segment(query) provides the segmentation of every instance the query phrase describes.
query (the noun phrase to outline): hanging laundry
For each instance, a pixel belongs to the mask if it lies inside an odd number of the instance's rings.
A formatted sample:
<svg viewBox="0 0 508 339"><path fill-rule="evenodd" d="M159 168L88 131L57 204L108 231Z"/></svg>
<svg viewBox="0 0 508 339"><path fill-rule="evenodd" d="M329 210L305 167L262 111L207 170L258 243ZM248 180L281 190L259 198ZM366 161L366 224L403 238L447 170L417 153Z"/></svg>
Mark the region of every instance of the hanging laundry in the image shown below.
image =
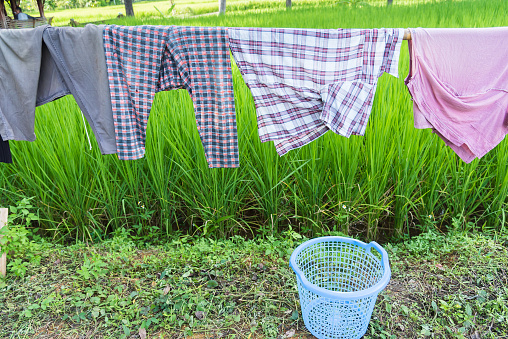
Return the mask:
<svg viewBox="0 0 508 339"><path fill-rule="evenodd" d="M34 141L35 107L48 103L66 95L72 94L91 125L103 154L116 153L116 144L102 36L102 28L90 24L84 28L57 28L46 25L32 29L0 30L0 98L0 133L4 140L19 140Z"/></svg>
<svg viewBox="0 0 508 339"><path fill-rule="evenodd" d="M38 105L51 101L56 92L62 95L64 91L73 95L78 105L92 128L102 154L116 154L116 142L109 86L103 42L103 26L87 25L83 28L63 27L62 28L48 27L43 34L43 39L51 57L45 57L43 52L43 66L41 72L38 94ZM56 68L59 72L54 72L54 67L44 67L44 60L54 61ZM60 90L55 90L60 84Z"/></svg>
<svg viewBox="0 0 508 339"><path fill-rule="evenodd" d="M42 35L47 25L31 29L0 29L0 36L0 134L4 140L18 140L35 141L34 129L36 98L41 65Z"/></svg>
<svg viewBox="0 0 508 339"><path fill-rule="evenodd" d="M104 27L104 43L115 126L118 155L120 159L129 160L144 157L147 123L153 100L156 92L182 88L187 89L193 101L197 125L209 167L239 167L236 121L231 68L226 29L219 27L147 26L119 26L113 25Z"/></svg>
<svg viewBox="0 0 508 339"><path fill-rule="evenodd" d="M462 160L468 163L477 157L481 158L503 140L508 130L508 27L496 28L426 29L421 28L411 29L410 54L410 69L406 83L413 99L414 125L418 129L430 128L452 148Z"/></svg>
<svg viewBox="0 0 508 339"><path fill-rule="evenodd" d="M5 163L12 163L12 156L9 145L9 142L3 140L1 134L0 137L0 162Z"/></svg>
<svg viewBox="0 0 508 339"><path fill-rule="evenodd" d="M256 106L260 139L264 142L273 140L279 155L309 143L330 130L345 137L364 134L372 106L378 78L385 72L398 77L398 62L404 29L296 29L274 28L228 28L231 50L246 83L252 93Z"/></svg>

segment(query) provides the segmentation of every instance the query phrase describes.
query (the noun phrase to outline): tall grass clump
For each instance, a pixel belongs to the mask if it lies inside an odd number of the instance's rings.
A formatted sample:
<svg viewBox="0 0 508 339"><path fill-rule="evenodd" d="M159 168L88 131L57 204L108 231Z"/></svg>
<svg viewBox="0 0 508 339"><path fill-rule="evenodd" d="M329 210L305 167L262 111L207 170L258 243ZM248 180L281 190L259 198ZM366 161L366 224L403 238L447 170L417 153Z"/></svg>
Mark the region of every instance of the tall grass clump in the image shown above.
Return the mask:
<svg viewBox="0 0 508 339"><path fill-rule="evenodd" d="M169 234L176 231L221 237L236 234L250 236L254 234L273 235L290 229L308 235L340 233L375 239L391 236L406 237L423 229L470 228L474 226L493 231L507 230L508 156L506 140L480 160L465 164L430 130L417 130L413 127L412 102L402 80L408 72L408 48L404 42L399 68L400 79L383 74L379 81L371 117L364 137L354 136L348 139L329 133L310 144L279 158L272 143L261 143L258 137L255 106L250 92L234 64L233 73L241 167L237 169L208 169L197 129L192 102L185 89L156 94L148 125L145 158L134 161L119 161L115 155L102 156L94 139L90 151L79 108L72 97L66 97L36 109L36 142L11 142L14 164L0 166L0 205L14 205L23 197L32 197L39 210L40 230L60 241L72 239L99 240L122 228L138 236ZM427 3L411 6L371 6L356 8L335 3L325 3L321 6L294 6L293 10L235 13L220 17L211 16L185 19L144 17L119 21L119 24L201 25L329 28L416 27L473 27L506 26L508 22L508 2L499 0Z"/></svg>

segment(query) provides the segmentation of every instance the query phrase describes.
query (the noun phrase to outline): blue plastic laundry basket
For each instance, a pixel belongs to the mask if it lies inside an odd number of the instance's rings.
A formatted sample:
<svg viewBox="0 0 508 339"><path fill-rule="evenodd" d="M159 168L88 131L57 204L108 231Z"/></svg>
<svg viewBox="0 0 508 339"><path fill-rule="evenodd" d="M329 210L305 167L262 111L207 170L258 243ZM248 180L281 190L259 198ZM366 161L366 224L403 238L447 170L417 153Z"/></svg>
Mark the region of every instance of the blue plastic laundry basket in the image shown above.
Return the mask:
<svg viewBox="0 0 508 339"><path fill-rule="evenodd" d="M360 338L366 333L378 293L384 289L389 282L391 274L387 253L380 245L374 242L367 244L357 240L343 237L330 236L318 238L307 241L295 249L290 258L290 266L296 272L298 290L304 323L309 331L319 339L345 339Z"/></svg>

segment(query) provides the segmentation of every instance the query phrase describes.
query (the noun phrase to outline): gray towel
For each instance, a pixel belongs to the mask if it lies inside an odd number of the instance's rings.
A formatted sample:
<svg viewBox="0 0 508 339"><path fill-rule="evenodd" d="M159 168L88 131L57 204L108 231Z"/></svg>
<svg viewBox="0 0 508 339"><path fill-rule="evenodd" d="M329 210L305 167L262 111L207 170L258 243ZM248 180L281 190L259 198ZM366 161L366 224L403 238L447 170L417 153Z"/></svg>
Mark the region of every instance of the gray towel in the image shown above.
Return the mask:
<svg viewBox="0 0 508 339"><path fill-rule="evenodd" d="M60 74L52 76L57 78L60 76L68 89L75 99L93 130L103 155L116 153L116 142L111 101L103 43L103 26L88 25L83 28L61 27L62 28L49 27L44 31L43 39ZM44 70L41 70L41 78L39 82L38 105L46 102L59 93L59 89L54 87L54 82L58 83L58 78L53 81L45 81ZM43 67L46 59L43 52ZM46 68L52 70L51 65Z"/></svg>

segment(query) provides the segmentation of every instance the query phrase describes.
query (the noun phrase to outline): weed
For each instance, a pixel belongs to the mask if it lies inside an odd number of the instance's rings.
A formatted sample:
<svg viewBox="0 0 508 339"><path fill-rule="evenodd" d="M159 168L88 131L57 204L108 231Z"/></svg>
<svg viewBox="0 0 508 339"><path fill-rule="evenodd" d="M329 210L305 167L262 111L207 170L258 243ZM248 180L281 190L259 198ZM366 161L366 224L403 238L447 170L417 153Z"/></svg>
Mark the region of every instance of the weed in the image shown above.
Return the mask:
<svg viewBox="0 0 508 339"><path fill-rule="evenodd" d="M10 206L7 225L1 229L2 235L0 239L0 247L2 252L7 254L7 258L9 262L7 266L12 273L19 277L23 277L27 271L29 263L37 266L42 258L36 252L41 249L41 242L45 243L40 236L35 235L38 229L34 229L32 225L32 221L38 221L39 219L37 214L33 212L34 206L29 202L34 198L24 198L17 202L16 206Z"/></svg>
<svg viewBox="0 0 508 339"><path fill-rule="evenodd" d="M29 263L30 277L21 280L11 273L0 285L0 320L4 326L0 330L0 338L25 333L27 318L37 332L45 324L60 324L59 330L63 337L75 330L83 334L93 329L94 337L118 337L135 334L143 327L149 336L183 337L205 332L222 338L234 333L239 337L257 336L274 339L297 328L300 336L305 328L301 317L294 273L288 268L288 256L305 238L299 238L289 231L282 237L270 237L248 240L237 237L216 240L189 236L171 237L163 244L137 247L128 233L119 231L116 236L94 245L78 244L54 250L45 246L39 253L42 262L36 266ZM508 335L508 295L507 266L508 250L502 240L471 233L451 233L446 236L430 231L404 242L383 245L389 254L392 271L392 280L378 298L366 338L435 337L468 338L477 332L483 338L498 338ZM62 324L54 319L65 319Z"/></svg>
<svg viewBox="0 0 508 339"><path fill-rule="evenodd" d="M84 262L80 269L76 269L77 277L86 280L94 279L97 280L102 277L106 276L109 271L105 268L109 265L102 261L99 257L95 256L91 258L85 256Z"/></svg>
<svg viewBox="0 0 508 339"><path fill-rule="evenodd" d="M435 134L413 128L412 103L402 80L387 76L379 78L373 109L364 137L344 138L330 133L302 148L279 158L271 144L260 142L257 131L256 110L249 88L245 84L237 67L232 70L241 162L240 169L208 169L195 120L193 101L185 90L157 93L150 113L145 158L132 162L119 161L115 155L102 156L94 140L91 152L83 146L87 142L79 107L70 96L37 108L36 125L38 140L32 143L13 143L12 149L18 156L15 164L0 167L0 186L3 204L15 205L20 191L38 198L30 201L39 212L39 232L48 234L61 243L69 241L98 242L111 237L116 230L124 228L135 242L140 243L156 233L160 239L176 232L217 237L242 236L276 236L290 229L300 235L310 237L327 232L343 233L366 240L408 239L410 235L431 229L437 232L456 228L467 230L474 224L485 231L498 232L506 228L505 213L508 193L506 140L480 160L467 164L461 162ZM320 28L423 27L487 27L508 25L507 15L491 15L507 11L508 2L500 0L456 1L430 1L414 6L399 2L388 9L385 1L368 1L372 6L349 8L336 4L337 0L303 1L295 1L292 11L286 11L283 2L228 2L228 9L240 10L224 16L168 17L171 2L155 4L164 17L154 10L154 3L138 3L148 9L136 13L137 17L118 20L117 24L137 25L244 26ZM173 9L175 13L190 5L196 13L216 7L216 3L195 5L185 0ZM401 51L400 70L401 78L408 72L408 45L404 43ZM97 9L102 13L118 14L118 6ZM82 15L92 15L86 9Z"/></svg>

